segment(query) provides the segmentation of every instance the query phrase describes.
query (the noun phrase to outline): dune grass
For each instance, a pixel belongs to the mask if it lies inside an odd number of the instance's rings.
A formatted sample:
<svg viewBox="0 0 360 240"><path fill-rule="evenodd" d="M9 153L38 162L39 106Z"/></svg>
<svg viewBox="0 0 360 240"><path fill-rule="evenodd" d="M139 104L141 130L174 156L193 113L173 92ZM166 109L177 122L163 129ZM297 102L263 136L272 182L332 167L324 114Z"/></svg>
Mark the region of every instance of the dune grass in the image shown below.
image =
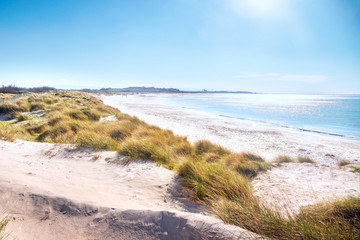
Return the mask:
<svg viewBox="0 0 360 240"><path fill-rule="evenodd" d="M346 166L350 164L350 162L343 160L339 162L338 165L339 167Z"/></svg>
<svg viewBox="0 0 360 240"><path fill-rule="evenodd" d="M5 240L7 238L7 234L4 233L5 228L9 221L9 219L7 218L3 218L5 219L0 220L0 240Z"/></svg>
<svg viewBox="0 0 360 240"><path fill-rule="evenodd" d="M320 204L313 206L303 208L299 214L295 216L288 215L286 219L278 213L260 204L257 199L238 199L234 201L230 201L226 199L216 205L215 210L221 219L228 223L240 226L274 239L360 239L360 200L355 198L348 198L344 200L330 203Z"/></svg>
<svg viewBox="0 0 360 240"><path fill-rule="evenodd" d="M315 162L308 157L298 156L297 158L297 162L300 163L310 163L314 164Z"/></svg>
<svg viewBox="0 0 360 240"><path fill-rule="evenodd" d="M288 156L281 155L277 157L276 157L273 162L276 163L289 163L294 162L294 160Z"/></svg>
<svg viewBox="0 0 360 240"><path fill-rule="evenodd" d="M279 213L264 206L254 197L251 186L251 179L259 173L271 167L271 163L265 162L261 157L251 153L234 153L222 147L204 140L191 145L185 137L176 136L170 131L151 126L137 119L108 106L104 105L102 101L85 93L73 92L53 92L40 94L31 94L16 100L5 100L0 106L0 113L8 114L9 118L16 118L18 121L0 123L0 136L8 140L13 140L17 138L33 141L76 144L81 147L88 147L98 150L107 150L116 151L133 159L147 159L177 172L183 179L183 184L191 190L194 198L204 203L226 222L242 227L271 238L280 239L356 239L360 232L358 224L359 212L359 199L348 199L342 202L330 203L320 206L314 206L312 210L304 210L297 216L283 216ZM42 117L22 117L24 112L45 110ZM288 156L279 156L275 162L294 162ZM101 118L115 115L117 120L102 122ZM298 159L299 162L311 162L309 159Z"/></svg>

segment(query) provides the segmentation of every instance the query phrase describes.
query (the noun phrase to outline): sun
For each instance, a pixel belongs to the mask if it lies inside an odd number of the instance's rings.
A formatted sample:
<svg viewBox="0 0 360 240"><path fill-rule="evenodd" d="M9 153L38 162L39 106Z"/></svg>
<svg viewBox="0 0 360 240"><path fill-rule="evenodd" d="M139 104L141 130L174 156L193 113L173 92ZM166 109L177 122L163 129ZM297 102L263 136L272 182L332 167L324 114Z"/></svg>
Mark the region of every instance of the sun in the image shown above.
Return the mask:
<svg viewBox="0 0 360 240"><path fill-rule="evenodd" d="M255 18L281 17L282 16L289 10L288 1L284 0L231 0L231 6L234 11L244 16Z"/></svg>

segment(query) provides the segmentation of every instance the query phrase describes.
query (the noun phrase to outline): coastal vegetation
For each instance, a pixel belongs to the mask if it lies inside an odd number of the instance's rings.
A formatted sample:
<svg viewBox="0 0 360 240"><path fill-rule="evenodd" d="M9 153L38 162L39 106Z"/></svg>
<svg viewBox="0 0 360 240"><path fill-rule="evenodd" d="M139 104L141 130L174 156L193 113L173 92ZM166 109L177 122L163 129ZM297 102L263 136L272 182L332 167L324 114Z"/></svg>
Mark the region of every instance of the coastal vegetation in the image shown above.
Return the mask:
<svg viewBox="0 0 360 240"><path fill-rule="evenodd" d="M47 92L51 90L55 90L55 88L48 87L44 86L45 87L26 88L18 87L14 85L9 85L7 86L3 85L0 87L0 98L4 97L1 94L17 94L27 92L32 92L36 93Z"/></svg>
<svg viewBox="0 0 360 240"><path fill-rule="evenodd" d="M40 94L30 93L19 98L7 98L0 105L0 114L9 120L0 123L0 137L10 141L20 139L32 141L75 144L80 147L88 147L97 150L105 150L116 151L123 155L128 156L129 160L146 159L175 171L182 177L184 186L191 190L195 199L205 204L225 222L239 226L268 237L276 239L360 239L360 199L354 198L349 198L342 201L317 205L302 209L300 214L294 216L290 213L285 215L265 206L254 196L251 185L251 179L259 173L271 167L271 163L265 162L261 157L251 153L234 153L222 147L205 140L192 144L184 137L174 135L173 132L149 125L135 117L132 117L104 104L101 100L86 93L65 91L54 91ZM281 156L275 160L279 163L295 161L287 156ZM298 158L298 162L312 162L309 158ZM112 115L114 120L108 120Z"/></svg>
<svg viewBox="0 0 360 240"><path fill-rule="evenodd" d="M338 165L339 166L341 166L339 167L345 166L350 164L350 162L343 160L339 162Z"/></svg>
<svg viewBox="0 0 360 240"><path fill-rule="evenodd" d="M294 160L288 156L281 155L277 157L276 157L274 161L276 163L287 163L294 162Z"/></svg>
<svg viewBox="0 0 360 240"><path fill-rule="evenodd" d="M316 163L308 157L298 156L297 158L297 162L300 163Z"/></svg>
<svg viewBox="0 0 360 240"><path fill-rule="evenodd" d="M0 220L0 240L5 240L6 238L6 234L4 232L5 228L9 221L9 219L7 218L3 218L5 219Z"/></svg>

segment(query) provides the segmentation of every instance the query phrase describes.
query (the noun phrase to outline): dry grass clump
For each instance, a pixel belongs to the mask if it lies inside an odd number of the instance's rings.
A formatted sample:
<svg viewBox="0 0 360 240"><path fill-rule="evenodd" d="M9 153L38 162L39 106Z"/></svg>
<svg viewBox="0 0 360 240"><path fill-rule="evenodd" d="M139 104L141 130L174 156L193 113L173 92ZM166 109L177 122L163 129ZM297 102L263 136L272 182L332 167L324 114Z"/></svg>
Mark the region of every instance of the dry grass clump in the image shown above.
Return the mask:
<svg viewBox="0 0 360 240"><path fill-rule="evenodd" d="M230 200L223 198L215 204L213 208L218 217L226 223L232 224L268 237L271 239L294 239L296 238L287 238L288 234L289 228L293 222L282 217L281 214L268 208L260 203L259 200L252 196L246 198L241 198Z"/></svg>
<svg viewBox="0 0 360 240"><path fill-rule="evenodd" d="M11 102L7 101L1 104L0 105L0 114L6 114L8 119L12 119L14 118L22 112L27 112L29 109L27 105L23 102L21 101Z"/></svg>
<svg viewBox="0 0 360 240"><path fill-rule="evenodd" d="M25 114L20 114L17 118L17 120L18 122L27 121L31 119L31 117Z"/></svg>
<svg viewBox="0 0 360 240"><path fill-rule="evenodd" d="M359 235L358 216L358 200L350 200L346 203L329 204L325 207L316 207L314 211L303 211L299 216L283 218L279 213L265 207L253 196L250 179L270 167L270 163L265 162L261 157L250 153L234 153L220 146L204 140L191 145L185 137L175 136L173 132L148 125L135 117L131 117L103 104L100 100L87 94L74 92L54 92L56 93L30 94L17 100L7 100L0 105L0 113L12 114L18 117L18 122L0 122L0 137L10 140L18 138L26 140L74 144L99 150L109 150L116 151L133 159L144 159L151 160L167 168L176 170L183 179L184 185L192 190L194 198L206 204L222 219L226 222L240 226L271 238L280 239L348 239ZM51 109L45 116L28 119L21 119L21 113L36 109ZM116 121L99 122L99 118L115 115ZM275 162L294 162L291 158L284 156L279 156ZM304 158L298 158L298 162L310 162Z"/></svg>
<svg viewBox="0 0 360 240"><path fill-rule="evenodd" d="M75 143L79 146L92 148L96 150L102 150L104 149L109 150L113 150L117 148L118 144L118 143L110 138L103 134L89 131L80 131L77 135L75 141Z"/></svg>
<svg viewBox="0 0 360 240"><path fill-rule="evenodd" d="M345 166L350 164L350 162L343 160L339 162L338 165L340 167Z"/></svg>
<svg viewBox="0 0 360 240"><path fill-rule="evenodd" d="M0 105L0 113L5 114L7 114L15 112L22 112L28 110L21 107L23 106L20 106L15 103L8 103L6 102Z"/></svg>
<svg viewBox="0 0 360 240"><path fill-rule="evenodd" d="M201 161L195 161L188 159L182 163L178 169L179 175L183 177L185 186L193 190L195 198L202 200L217 200L220 196L229 199L244 198L251 194L251 189L248 180L236 172L229 169L221 162L205 163Z"/></svg>
<svg viewBox="0 0 360 240"><path fill-rule="evenodd" d="M0 122L0 140L1 138L7 141L15 141L19 136L23 137L24 136L20 133L24 131L23 129L15 125L7 123L4 123Z"/></svg>
<svg viewBox="0 0 360 240"><path fill-rule="evenodd" d="M206 153L214 153L221 156L225 154L229 153L229 151L218 145L216 145L206 140L201 140L197 142L196 142L194 146L196 155L202 155Z"/></svg>
<svg viewBox="0 0 360 240"><path fill-rule="evenodd" d="M235 170L242 175L251 178L256 176L260 171L264 171L268 169L271 165L271 164L266 162L259 156L253 154L247 153L243 153L239 154L229 154L223 158L227 166Z"/></svg>
<svg viewBox="0 0 360 240"><path fill-rule="evenodd" d="M282 155L277 157L276 157L273 162L276 163L287 163L294 162L294 160L288 156Z"/></svg>
<svg viewBox="0 0 360 240"><path fill-rule="evenodd" d="M88 119L92 121L96 121L100 120L101 116L101 114L99 112L91 110L89 108L85 108L80 111L84 112L82 113L86 115Z"/></svg>
<svg viewBox="0 0 360 240"><path fill-rule="evenodd" d="M297 158L297 162L300 163L313 163L311 164L316 163L308 157L298 156Z"/></svg>
<svg viewBox="0 0 360 240"><path fill-rule="evenodd" d="M295 217L297 225L304 227L301 232L304 239L360 239L360 199L358 198L349 197L341 201L320 204L304 208L299 215Z"/></svg>
<svg viewBox="0 0 360 240"><path fill-rule="evenodd" d="M278 213L260 204L256 198L249 198L247 199L238 199L234 201L224 200L215 205L215 210L219 217L225 222L243 227L273 239L340 239L360 239L360 199L353 198L349 198L339 201L307 207L302 209L299 215L293 216L289 215L285 217Z"/></svg>
<svg viewBox="0 0 360 240"><path fill-rule="evenodd" d="M164 146L161 142L148 138L137 140L133 138L128 140L121 146L120 153L124 155L130 156L134 158L145 159L149 159L160 164L165 165L171 166L170 161L171 163L171 153L168 147L164 148Z"/></svg>
<svg viewBox="0 0 360 240"><path fill-rule="evenodd" d="M7 236L4 232L5 228L9 221L9 219L7 218L5 218L1 220L0 223L0 240L4 240L8 237Z"/></svg>
<svg viewBox="0 0 360 240"><path fill-rule="evenodd" d="M67 114L67 115L73 119L80 120L87 120L96 121L100 120L101 116L102 115L98 112L97 111L91 110L88 108L84 108L80 109L77 109L68 111Z"/></svg>
<svg viewBox="0 0 360 240"><path fill-rule="evenodd" d="M191 153L191 149L189 149L189 144L185 138L174 135L171 131L167 130L162 130L157 127L142 125L132 132L132 136L128 138L121 144L120 153L135 158L150 159L171 169L175 166L175 161L183 156Z"/></svg>
<svg viewBox="0 0 360 240"><path fill-rule="evenodd" d="M3 100L9 99L15 96L15 94L7 93L0 93L0 99L5 99Z"/></svg>
<svg viewBox="0 0 360 240"><path fill-rule="evenodd" d="M30 112L36 111L43 110L47 107L46 106L44 103L34 102L36 103L31 103L29 108L30 110Z"/></svg>

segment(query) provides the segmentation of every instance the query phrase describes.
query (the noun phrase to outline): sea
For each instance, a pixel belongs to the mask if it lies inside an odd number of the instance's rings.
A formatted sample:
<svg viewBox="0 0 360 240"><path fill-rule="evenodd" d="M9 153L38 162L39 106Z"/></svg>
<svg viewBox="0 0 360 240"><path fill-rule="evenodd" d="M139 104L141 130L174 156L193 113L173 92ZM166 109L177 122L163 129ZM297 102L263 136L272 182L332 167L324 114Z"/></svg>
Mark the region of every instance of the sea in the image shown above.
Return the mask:
<svg viewBox="0 0 360 240"><path fill-rule="evenodd" d="M209 114L213 114L225 117L249 120L277 126L279 127L296 129L300 131L304 131L349 138L360 140L360 95L311 95L289 94L250 94L228 93L198 93L194 94L167 94L160 97L162 104L170 106L191 109Z"/></svg>

